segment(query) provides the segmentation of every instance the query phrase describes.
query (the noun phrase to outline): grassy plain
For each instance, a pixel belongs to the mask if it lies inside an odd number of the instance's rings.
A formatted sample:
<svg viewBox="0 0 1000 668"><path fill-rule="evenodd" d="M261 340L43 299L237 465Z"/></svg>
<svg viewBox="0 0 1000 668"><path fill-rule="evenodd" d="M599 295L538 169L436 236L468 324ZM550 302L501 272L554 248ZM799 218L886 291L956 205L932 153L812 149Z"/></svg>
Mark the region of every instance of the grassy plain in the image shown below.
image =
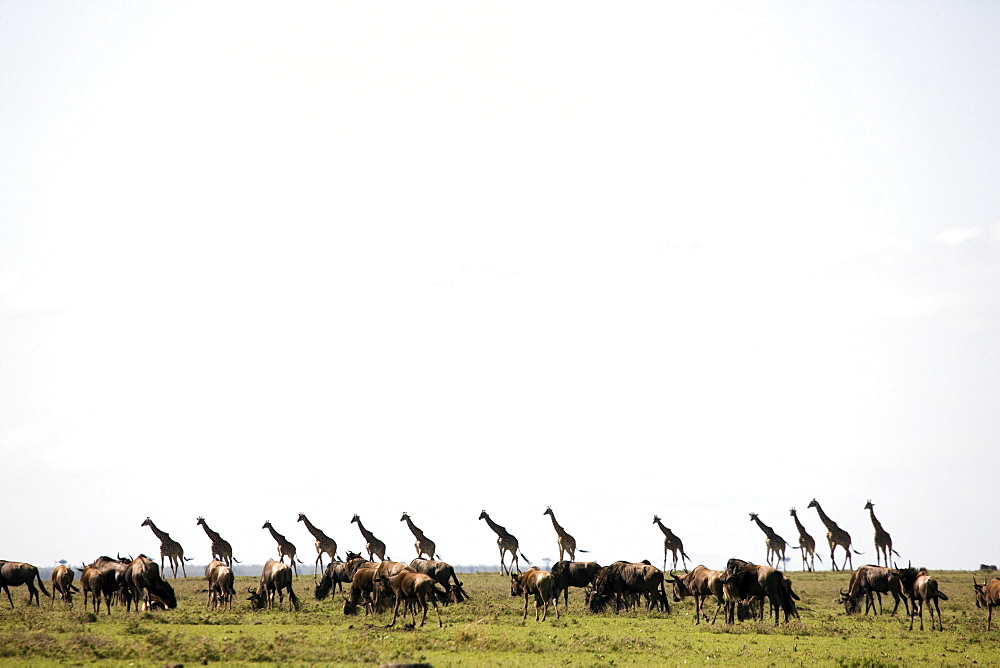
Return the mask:
<svg viewBox="0 0 1000 668"><path fill-rule="evenodd" d="M343 665L424 662L437 666L506 664L547 666L674 665L832 666L863 667L934 665L939 666L1000 665L1000 628L985 632L985 612L974 607L971 572L934 572L949 600L943 603L944 632L931 632L929 618L925 618L925 631L907 631L908 621L901 608L898 616L846 617L834 601L849 575L829 572L791 574L800 597L801 620L775 627L773 623L709 624L694 625L692 600L672 604L672 613L592 614L584 611L580 590L572 590L569 611L536 623L530 606L527 622L521 620L523 601L509 596L509 579L494 573L460 575L472 601L441 608L445 628L439 628L431 610L426 627L386 626L392 616L344 617L339 596L319 603L312 596L312 576L298 577L295 586L303 605L300 611L251 612L241 595L230 612L206 610L204 580L194 577L173 581L180 602L177 610L126 614L120 607L95 617L78 595L71 610L43 598L42 607L26 606L26 588L17 587L14 610L0 603L0 665L121 665L208 664ZM238 592L256 584L253 578L237 578Z"/></svg>

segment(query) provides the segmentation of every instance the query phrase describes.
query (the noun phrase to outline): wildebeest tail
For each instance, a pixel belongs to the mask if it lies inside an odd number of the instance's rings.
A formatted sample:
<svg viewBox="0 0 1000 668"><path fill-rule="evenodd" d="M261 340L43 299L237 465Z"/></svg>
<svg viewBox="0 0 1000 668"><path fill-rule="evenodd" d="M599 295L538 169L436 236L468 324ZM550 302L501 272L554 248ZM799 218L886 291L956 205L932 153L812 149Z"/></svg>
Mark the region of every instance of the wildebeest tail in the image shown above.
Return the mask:
<svg viewBox="0 0 1000 668"><path fill-rule="evenodd" d="M300 604L298 599L294 592L290 587L288 591L289 593L289 599L294 609L294 610L298 611L300 608Z"/></svg>
<svg viewBox="0 0 1000 668"><path fill-rule="evenodd" d="M937 596L942 600L949 600L949 597L945 594L939 590L938 589Z"/></svg>
<svg viewBox="0 0 1000 668"><path fill-rule="evenodd" d="M39 586L41 590L46 596L50 598L54 598L46 589L44 585L43 581L40 575L36 571L36 577L38 581Z"/></svg>
<svg viewBox="0 0 1000 668"><path fill-rule="evenodd" d="M80 591L75 585L71 584L70 583L69 587L71 591L79 593Z"/></svg>

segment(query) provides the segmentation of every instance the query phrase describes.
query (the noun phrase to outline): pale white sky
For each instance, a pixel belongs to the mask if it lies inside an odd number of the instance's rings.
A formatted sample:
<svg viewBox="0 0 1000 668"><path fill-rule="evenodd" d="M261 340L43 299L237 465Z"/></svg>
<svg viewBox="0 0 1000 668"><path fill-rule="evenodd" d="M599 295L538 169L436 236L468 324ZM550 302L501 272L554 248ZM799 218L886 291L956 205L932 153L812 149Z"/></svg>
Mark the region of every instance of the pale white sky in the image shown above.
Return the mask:
<svg viewBox="0 0 1000 668"><path fill-rule="evenodd" d="M748 520L753 511L794 544L793 505L819 543L826 532L807 503L815 496L865 553L855 564L874 560L868 498L905 559L933 568L967 568L1000 560L1000 539L989 530L1000 428L1000 49L1000 4L981 2L553 2L93 3L8 1L0 5L0 487L2 557L44 565L112 553L158 553L158 542L140 523L149 515L201 563L210 557L199 514L234 545L237 559L262 562L276 551L262 524L269 519L312 561L312 540L296 517L301 511L349 550L363 545L351 518L357 512L397 559L413 557L412 538L398 518L406 510L452 563L496 563L495 537L477 517L483 508L518 537L532 560L557 556L546 505L597 561L662 557L654 512L681 537L694 561L717 567L729 556L764 560L763 534Z"/></svg>

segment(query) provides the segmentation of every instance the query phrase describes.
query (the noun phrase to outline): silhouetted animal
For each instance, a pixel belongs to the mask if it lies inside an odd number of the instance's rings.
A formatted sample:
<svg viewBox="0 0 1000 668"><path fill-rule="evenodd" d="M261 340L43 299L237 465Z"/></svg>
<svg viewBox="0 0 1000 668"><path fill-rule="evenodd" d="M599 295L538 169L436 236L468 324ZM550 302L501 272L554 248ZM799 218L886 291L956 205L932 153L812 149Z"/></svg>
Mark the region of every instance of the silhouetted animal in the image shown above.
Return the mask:
<svg viewBox="0 0 1000 668"><path fill-rule="evenodd" d="M494 522L484 509L479 516L479 520L485 520L492 531L498 535L497 542L500 552L500 556L501 574L512 574L511 568L520 573L518 555L531 565L530 560L519 551L518 543L517 539L502 526ZM507 551L512 555L510 566L505 567L504 558Z"/></svg>
<svg viewBox="0 0 1000 668"><path fill-rule="evenodd" d="M258 610L266 607L269 611L273 606L276 593L279 599L279 605L283 603L283 591L287 591L290 603L290 607L297 611L300 606L298 599L294 592L292 585L292 568L281 562L270 559L264 564L257 589L248 588L249 600L253 609Z"/></svg>
<svg viewBox="0 0 1000 668"><path fill-rule="evenodd" d="M892 594L895 604L891 614L895 616L901 597L908 615L910 611L909 604L898 570L879 566L865 565L858 568L852 575L847 592L841 591L841 598L837 601L843 604L848 615L860 614L861 597L865 597L865 615L875 607L873 593L878 597L879 615L883 612L882 608L881 593L887 593Z"/></svg>
<svg viewBox="0 0 1000 668"><path fill-rule="evenodd" d="M755 564L734 558L727 562L726 574L723 579L724 597L730 591L728 603L732 606L739 600L758 598L767 598L770 603L770 609L774 616L776 627L779 623L779 612L784 612L785 622L798 615L791 593L791 588L786 584L784 576L773 567ZM764 614L762 606L759 619L763 622ZM731 622L733 609L729 610Z"/></svg>
<svg viewBox="0 0 1000 668"><path fill-rule="evenodd" d="M34 581L38 581L38 586L47 597L52 598L51 594L47 591L36 567L28 563L0 560L0 587L6 592L11 608L15 607L8 587L26 585L29 591L29 598L28 605L33 600L40 606L40 600L38 592L35 588Z"/></svg>
<svg viewBox="0 0 1000 668"><path fill-rule="evenodd" d="M176 597L172 587L160 576L160 568L151 559L141 554L130 563L124 574L125 581L132 589L137 611L139 607L138 600L143 600L143 609L151 609L158 604L170 609L176 608L177 604Z"/></svg>
<svg viewBox="0 0 1000 668"><path fill-rule="evenodd" d="M657 609L669 613L670 609L665 589L663 572L647 562L635 563L619 561L600 569L594 583L593 589L588 601L588 606L591 611L597 613L602 612L614 601L616 613L623 607L630 607L640 596L645 598L647 610Z"/></svg>
<svg viewBox="0 0 1000 668"><path fill-rule="evenodd" d="M430 576L445 589L445 595L441 602L451 601L459 604L468 597L463 588L463 583L459 581L453 567L447 563L442 561L416 558L409 565L413 570Z"/></svg>
<svg viewBox="0 0 1000 668"><path fill-rule="evenodd" d="M368 562L362 558L356 557L345 562L337 561L329 563L320 582L316 586L314 592L316 600L325 600L332 589L338 589L343 592L343 583L351 583L354 573L361 567L366 564L374 566L374 562Z"/></svg>
<svg viewBox="0 0 1000 668"><path fill-rule="evenodd" d="M556 590L555 595L557 599L562 592L564 599L564 605L568 610L568 591L569 587L587 588L592 586L602 566L595 562L573 562L564 560L556 562L552 567L551 572L555 582Z"/></svg>

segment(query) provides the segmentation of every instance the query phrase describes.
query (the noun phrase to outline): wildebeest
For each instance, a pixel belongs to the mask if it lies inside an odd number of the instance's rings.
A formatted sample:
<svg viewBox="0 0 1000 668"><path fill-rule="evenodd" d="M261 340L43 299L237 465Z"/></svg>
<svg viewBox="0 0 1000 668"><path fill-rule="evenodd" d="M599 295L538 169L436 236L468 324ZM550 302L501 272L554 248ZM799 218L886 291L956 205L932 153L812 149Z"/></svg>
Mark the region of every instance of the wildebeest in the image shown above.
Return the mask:
<svg viewBox="0 0 1000 668"><path fill-rule="evenodd" d="M550 570L555 581L556 590L555 595L558 599L560 592L564 598L564 607L568 608L568 591L569 587L587 588L592 586L602 566L595 562L574 562L563 560L555 563Z"/></svg>
<svg viewBox="0 0 1000 668"><path fill-rule="evenodd" d="M979 608L986 608L988 612L988 618L987 631L991 631L992 611L994 607L1000 606L1000 578L995 578L989 581L985 581L982 585L976 583L974 576L973 578L974 588L976 599L976 606Z"/></svg>
<svg viewBox="0 0 1000 668"><path fill-rule="evenodd" d="M912 605L910 611L910 623L909 630L913 630L913 619L918 613L920 617L920 630L924 630L923 619L923 609L926 603L931 615L932 630L934 630L934 624L935 610L937 614L938 630L943 630L941 614L938 600L948 600L948 596L939 590L937 581L929 575L926 569L915 569L911 567L899 570L904 589L912 599Z"/></svg>
<svg viewBox="0 0 1000 668"><path fill-rule="evenodd" d="M774 616L776 626L780 623L779 613L783 611L786 623L793 617L798 617L791 589L783 575L773 567L753 564L733 557L727 563L726 574L723 579L724 596L728 594L730 609L727 615L732 622L737 601L756 598L767 598L770 603L770 609ZM764 614L763 607L761 607L759 619L763 622Z"/></svg>
<svg viewBox="0 0 1000 668"><path fill-rule="evenodd" d="M39 587L47 597L52 598L51 594L46 590L36 567L28 563L0 560L0 587L6 592L11 608L14 606L9 587L14 586L26 585L29 591L29 598L28 605L33 600L40 606L39 594L34 585L36 579Z"/></svg>
<svg viewBox="0 0 1000 668"><path fill-rule="evenodd" d="M439 627L443 627L437 602L435 598L435 589L438 585L434 578L426 574L407 570L388 578L388 582L395 597L392 620L388 626L393 626L397 618L398 611L402 602L407 601L411 609L412 620L415 626L415 613L413 608L418 604L422 607L422 618L419 626L424 626L428 609L427 599L429 598L435 609L439 623Z"/></svg>
<svg viewBox="0 0 1000 668"><path fill-rule="evenodd" d="M555 581L550 572L539 570L536 566L522 573L511 574L511 596L524 596L524 605L523 620L526 620L529 596L534 596L535 604L536 621L539 621L539 606L543 609L541 620L546 620L549 601L553 601L557 617L559 619L558 600L555 593Z"/></svg>
<svg viewBox="0 0 1000 668"><path fill-rule="evenodd" d="M91 597L95 615L99 613L101 596L104 594L107 611L110 616L110 608L113 591L105 587L103 581L105 577L114 578L114 571L110 571L107 575L97 567L91 566L85 566L82 572L80 581L85 600L85 606L88 606L88 593Z"/></svg>
<svg viewBox="0 0 1000 668"><path fill-rule="evenodd" d="M647 610L657 609L670 613L670 608L665 589L663 572L647 562L637 563L618 561L608 566L601 568L595 580L593 589L588 600L588 606L591 611L597 613L602 612L614 601L616 613L623 607L628 608L638 601L640 596L645 598Z"/></svg>
<svg viewBox="0 0 1000 668"><path fill-rule="evenodd" d="M469 597L463 589L463 583L459 581L453 567L444 561L416 558L408 565L415 571L428 575L444 588L446 592L441 602L450 602L460 603Z"/></svg>
<svg viewBox="0 0 1000 668"><path fill-rule="evenodd" d="M233 597L235 596L234 583L234 576L230 567L220 560L214 560L206 566L206 579L208 583L209 598L208 605L213 608L223 608L227 607L231 609Z"/></svg>
<svg viewBox="0 0 1000 668"><path fill-rule="evenodd" d="M51 574L51 581L53 592L52 603L55 599L55 594L59 595L60 599L70 606L72 606L72 591L79 591L73 584L74 575L73 570L64 564L60 564L54 568Z"/></svg>
<svg viewBox="0 0 1000 668"><path fill-rule="evenodd" d="M377 565L372 562L368 562L359 556L343 561L334 561L328 564L322 578L315 588L314 593L316 600L322 600L326 599L331 590L343 591L343 583L351 583L354 574L358 569L367 564L373 567Z"/></svg>
<svg viewBox="0 0 1000 668"><path fill-rule="evenodd" d="M685 596L692 596L695 600L695 624L700 624L703 613L704 600L711 596L715 597L717 608L711 622L714 623L719 611L724 606L723 586L721 580L725 574L723 571L709 569L703 565L697 565L683 578L679 578L671 572L670 576L673 587L673 597L675 602L680 602Z"/></svg>
<svg viewBox="0 0 1000 668"><path fill-rule="evenodd" d="M142 609L151 609L160 605L169 609L174 609L177 605L176 597L172 587L161 577L159 566L145 555L141 554L130 562L130 564L124 575L125 583L131 587L138 611L140 609L139 600L143 602Z"/></svg>
<svg viewBox="0 0 1000 668"><path fill-rule="evenodd" d="M845 605L845 611L848 615L860 614L861 598L865 597L865 615L875 608L873 593L878 599L879 614L883 613L881 595L885 593L892 594L894 601L894 608L890 614L895 615L901 598L908 615L910 611L908 598L898 570L874 565L865 565L858 568L852 575L847 592L841 591L841 598L837 601Z"/></svg>
<svg viewBox="0 0 1000 668"><path fill-rule="evenodd" d="M77 569L83 574L87 568L97 568L102 574L100 582L107 606L116 599L130 609L132 598L132 589L125 583L125 575L132 561L132 558L124 558L119 555L116 559L102 555L86 566Z"/></svg>
<svg viewBox="0 0 1000 668"><path fill-rule="evenodd" d="M357 568L352 578L351 585L348 595L345 599L343 610L345 615L356 615L359 604L364 603L367 611L373 613L373 597L376 580L376 567L366 567Z"/></svg>
<svg viewBox="0 0 1000 668"><path fill-rule="evenodd" d="M282 562L268 559L263 568L259 581L258 588L248 588L249 600L254 611L265 607L269 610L273 608L275 593L279 599L279 606L284 600L283 591L287 590L291 608L297 611L299 607L299 602L293 590L292 583L292 568Z"/></svg>

